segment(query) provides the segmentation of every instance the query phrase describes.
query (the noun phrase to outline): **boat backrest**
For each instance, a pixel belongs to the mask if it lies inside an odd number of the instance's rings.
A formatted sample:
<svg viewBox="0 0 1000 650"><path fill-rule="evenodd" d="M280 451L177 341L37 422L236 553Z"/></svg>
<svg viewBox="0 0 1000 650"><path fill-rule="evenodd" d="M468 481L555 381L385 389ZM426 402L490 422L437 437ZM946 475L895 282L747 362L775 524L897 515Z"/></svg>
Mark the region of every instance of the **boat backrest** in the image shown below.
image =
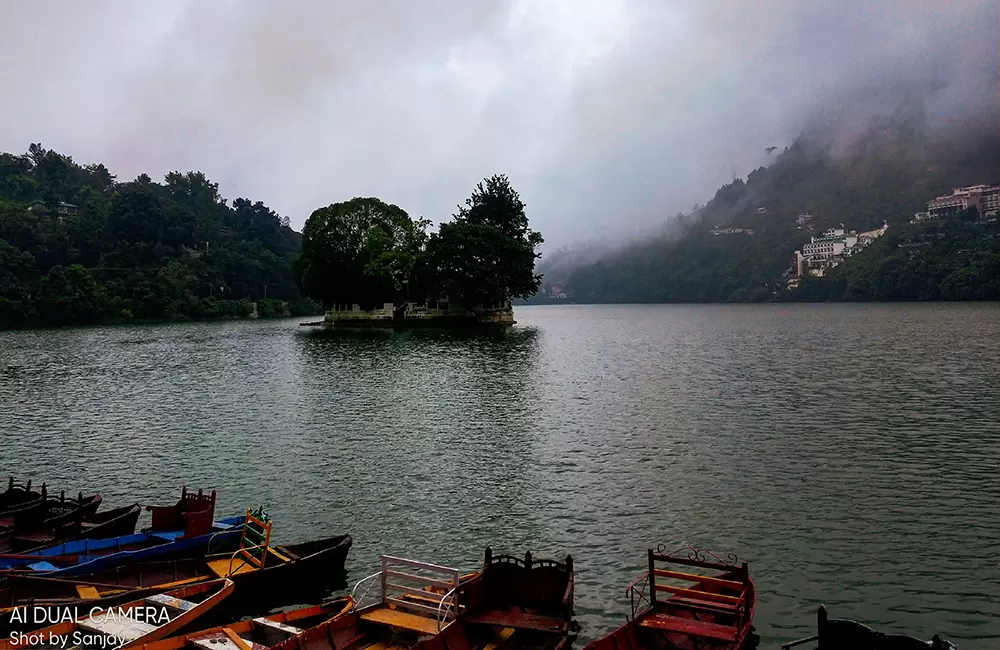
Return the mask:
<svg viewBox="0 0 1000 650"><path fill-rule="evenodd" d="M184 485L181 497L176 504L169 506L147 506L147 510L152 513L152 520L151 531L165 531L184 530L183 539L207 534L211 532L214 519L214 511L217 495L215 490L206 495L203 489L199 489L197 493L191 492Z"/></svg>
<svg viewBox="0 0 1000 650"><path fill-rule="evenodd" d="M249 564L261 569L265 563L268 551L272 526L272 522L268 520L266 514L261 511L256 513L250 509L247 509L245 522L239 548L236 554Z"/></svg>
<svg viewBox="0 0 1000 650"><path fill-rule="evenodd" d="M565 562L533 559L529 551L522 558L508 555L494 555L491 549L487 547L481 576L463 587L462 601L469 613L482 609L504 609L510 607L526 607L546 614L570 620L572 616L574 582L572 557L567 556Z"/></svg>
<svg viewBox="0 0 1000 650"><path fill-rule="evenodd" d="M735 555L729 555L728 562L709 552L686 546L673 553L668 554L648 549L647 594L638 594L647 597L650 606L654 606L660 597L658 593L663 592L679 597L718 602L734 607L738 618L748 615L752 590L747 562L739 563ZM640 610L634 594L629 594L633 599L633 618ZM634 583L629 589L634 591L638 583Z"/></svg>
<svg viewBox="0 0 1000 650"><path fill-rule="evenodd" d="M383 555L380 560L381 564L380 581L382 605L403 609L415 614L436 619L441 627L456 617L461 575L458 569L393 556Z"/></svg>

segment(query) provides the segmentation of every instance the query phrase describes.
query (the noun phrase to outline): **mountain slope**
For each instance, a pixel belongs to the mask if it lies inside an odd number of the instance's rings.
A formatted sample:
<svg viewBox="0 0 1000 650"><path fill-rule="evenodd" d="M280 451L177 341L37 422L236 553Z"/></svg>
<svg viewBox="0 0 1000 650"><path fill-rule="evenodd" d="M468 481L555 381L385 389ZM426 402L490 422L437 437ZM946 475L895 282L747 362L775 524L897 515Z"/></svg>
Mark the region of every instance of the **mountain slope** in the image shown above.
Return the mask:
<svg viewBox="0 0 1000 650"><path fill-rule="evenodd" d="M793 252L808 240L810 233L795 223L799 213L813 214L813 232L840 224L862 232L889 222L895 247L901 242L894 234L907 232L905 225L934 196L949 192L955 186L997 182L1000 140L995 128L969 129L959 133L933 133L919 112L903 113L874 120L864 132L844 143L834 129L805 132L771 164L720 188L710 202L694 216L694 221L683 238L660 237L637 243L593 263L580 266L567 278L567 288L575 302L738 302L785 298L783 273L791 266ZM813 289L799 296L827 299L892 299L879 292L817 292ZM715 226L753 230L753 234L709 234ZM874 248L868 255L889 253L888 245ZM990 241L988 231L972 237L976 241Z"/></svg>

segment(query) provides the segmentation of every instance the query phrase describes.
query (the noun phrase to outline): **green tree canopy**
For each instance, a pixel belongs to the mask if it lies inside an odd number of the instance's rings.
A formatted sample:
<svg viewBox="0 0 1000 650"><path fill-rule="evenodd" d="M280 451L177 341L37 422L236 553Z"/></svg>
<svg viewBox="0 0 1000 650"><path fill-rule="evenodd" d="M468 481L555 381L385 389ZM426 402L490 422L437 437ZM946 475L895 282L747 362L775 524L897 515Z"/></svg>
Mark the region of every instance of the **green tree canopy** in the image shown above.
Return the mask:
<svg viewBox="0 0 1000 650"><path fill-rule="evenodd" d="M296 282L303 293L320 301L328 308L336 304L359 304L367 309L394 300L398 292L395 285L409 276L423 245L427 220L413 221L404 210L373 197L356 198L315 210L307 221L303 230L302 253L295 265Z"/></svg>
<svg viewBox="0 0 1000 650"><path fill-rule="evenodd" d="M0 154L0 326L57 325L133 318L153 319L213 318L244 315L251 311L250 301L257 301L259 311L282 315L281 301L287 301L293 313L317 313L317 304L301 299L293 279L292 264L300 249L300 237L287 222L262 203L238 198L230 208L215 184L200 172L172 172L159 184L144 173L131 182L118 182L103 164L78 165L73 159L32 143L26 155ZM265 308L264 299L279 301Z"/></svg>
<svg viewBox="0 0 1000 650"><path fill-rule="evenodd" d="M433 279L432 284L451 300L471 306L478 304L503 304L514 298L525 298L534 294L540 285L541 276L534 273L536 249L543 241L541 234L530 229L523 202L505 175L496 175L480 182L450 223L442 223L438 233L430 238L427 247L426 273Z"/></svg>

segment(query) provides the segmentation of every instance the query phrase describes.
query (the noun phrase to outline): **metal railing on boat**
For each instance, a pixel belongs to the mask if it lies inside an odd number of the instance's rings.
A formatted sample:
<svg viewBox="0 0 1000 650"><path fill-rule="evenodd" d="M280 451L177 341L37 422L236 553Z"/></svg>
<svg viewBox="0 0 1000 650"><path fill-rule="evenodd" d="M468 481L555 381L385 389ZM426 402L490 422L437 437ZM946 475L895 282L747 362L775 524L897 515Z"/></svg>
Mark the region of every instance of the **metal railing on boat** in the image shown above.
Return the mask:
<svg viewBox="0 0 1000 650"><path fill-rule="evenodd" d="M351 594L356 612L382 606L405 610L428 617L433 616L439 631L457 617L459 607L458 598L461 575L458 569L391 556L385 555L380 557L381 570L364 578L355 584ZM369 605L365 604L366 600L370 602L372 590L376 584L380 587L377 600Z"/></svg>

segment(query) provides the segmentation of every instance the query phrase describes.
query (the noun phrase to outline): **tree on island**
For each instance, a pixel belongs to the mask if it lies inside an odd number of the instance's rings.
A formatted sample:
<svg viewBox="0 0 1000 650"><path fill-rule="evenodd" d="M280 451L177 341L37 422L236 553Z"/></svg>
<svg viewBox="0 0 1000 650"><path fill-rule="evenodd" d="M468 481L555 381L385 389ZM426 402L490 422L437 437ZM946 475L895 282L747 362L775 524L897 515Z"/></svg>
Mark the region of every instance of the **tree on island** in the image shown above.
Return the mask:
<svg viewBox="0 0 1000 650"><path fill-rule="evenodd" d="M295 265L295 276L301 292L330 306L356 304L366 309L397 301L447 299L452 303L469 307L506 305L513 297L526 297L536 293L542 277L534 274L535 252L543 237L529 227L522 200L504 175L484 179L450 222L441 223L438 233L427 236L428 219L412 220L403 209L374 198L357 198L313 211L303 230L303 250ZM400 289L408 283L405 295Z"/></svg>
<svg viewBox="0 0 1000 650"><path fill-rule="evenodd" d="M338 304L357 304L365 309L394 301L397 291L395 285L408 279L427 238L426 234L427 220L412 220L407 213L396 205L386 204L378 198L357 198L315 210L303 228L302 252L294 264L295 279L302 293L322 302L327 309Z"/></svg>
<svg viewBox="0 0 1000 650"><path fill-rule="evenodd" d="M478 183L472 195L454 216L454 221L441 224L439 231L428 242L425 268L430 280L428 284L454 301L467 305L504 305L514 298L526 298L537 293L542 277L534 273L536 249L543 241L541 233L530 230L523 203L505 175L497 175Z"/></svg>

